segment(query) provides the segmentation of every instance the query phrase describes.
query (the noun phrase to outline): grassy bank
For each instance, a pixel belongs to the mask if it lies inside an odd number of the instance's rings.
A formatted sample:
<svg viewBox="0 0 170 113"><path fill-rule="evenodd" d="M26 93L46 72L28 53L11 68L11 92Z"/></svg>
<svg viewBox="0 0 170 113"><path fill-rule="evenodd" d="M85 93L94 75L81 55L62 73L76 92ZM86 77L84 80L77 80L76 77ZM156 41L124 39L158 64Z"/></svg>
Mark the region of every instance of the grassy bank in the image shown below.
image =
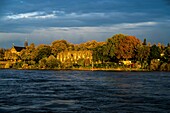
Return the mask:
<svg viewBox="0 0 170 113"><path fill-rule="evenodd" d="M55 70L59 71L64 70L79 71L113 71L120 72L125 71L123 72L130 71L138 72L142 71L145 72L150 70L144 69L130 68L92 68L94 69L90 68L57 68L53 69L41 68L34 68L30 69L16 68L19 70Z"/></svg>

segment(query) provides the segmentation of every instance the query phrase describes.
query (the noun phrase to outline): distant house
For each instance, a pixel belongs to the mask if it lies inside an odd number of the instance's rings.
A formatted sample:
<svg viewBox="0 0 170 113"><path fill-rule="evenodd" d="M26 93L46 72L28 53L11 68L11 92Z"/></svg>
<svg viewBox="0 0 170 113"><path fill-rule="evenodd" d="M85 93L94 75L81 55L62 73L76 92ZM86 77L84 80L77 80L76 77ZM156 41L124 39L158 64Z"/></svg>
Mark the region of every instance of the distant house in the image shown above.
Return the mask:
<svg viewBox="0 0 170 113"><path fill-rule="evenodd" d="M20 53L24 48L25 50L28 45L28 43L26 40L24 44L25 47L18 46L14 46L13 44L13 47L5 52L4 60L8 60L17 61L19 59Z"/></svg>
<svg viewBox="0 0 170 113"><path fill-rule="evenodd" d="M10 53L14 53L18 55L19 55L22 50L27 48L25 47L13 46L10 51L12 52Z"/></svg>
<svg viewBox="0 0 170 113"><path fill-rule="evenodd" d="M28 45L28 41L26 40L24 43L24 47L18 46L14 46L13 44L13 46L10 51L12 52L10 53L14 53L18 55L19 55L22 50L23 50L24 48L25 50Z"/></svg>

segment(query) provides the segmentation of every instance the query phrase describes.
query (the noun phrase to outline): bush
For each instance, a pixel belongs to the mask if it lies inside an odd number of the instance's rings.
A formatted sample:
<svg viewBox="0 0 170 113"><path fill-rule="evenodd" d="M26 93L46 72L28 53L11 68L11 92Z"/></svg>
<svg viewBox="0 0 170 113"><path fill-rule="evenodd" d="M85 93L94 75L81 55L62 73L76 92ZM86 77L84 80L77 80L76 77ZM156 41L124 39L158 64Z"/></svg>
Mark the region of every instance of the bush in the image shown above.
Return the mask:
<svg viewBox="0 0 170 113"><path fill-rule="evenodd" d="M60 64L60 61L59 61L52 55L48 57L46 61L46 63L47 67L51 69L56 68L58 68Z"/></svg>
<svg viewBox="0 0 170 113"><path fill-rule="evenodd" d="M160 71L170 71L170 63L163 63L160 67Z"/></svg>
<svg viewBox="0 0 170 113"><path fill-rule="evenodd" d="M30 65L35 65L37 63L34 61L27 61L27 64Z"/></svg>
<svg viewBox="0 0 170 113"><path fill-rule="evenodd" d="M6 62L5 68L11 68L12 66L12 64L8 62L7 64Z"/></svg>
<svg viewBox="0 0 170 113"><path fill-rule="evenodd" d="M39 63L39 68L46 68L47 58L44 58L40 60Z"/></svg>
<svg viewBox="0 0 170 113"><path fill-rule="evenodd" d="M154 71L158 70L160 65L160 61L158 59L155 59L151 60L150 66L150 70L153 71Z"/></svg>
<svg viewBox="0 0 170 113"><path fill-rule="evenodd" d="M15 62L17 63L13 64L12 68L17 68L15 69L22 68L23 62Z"/></svg>
<svg viewBox="0 0 170 113"><path fill-rule="evenodd" d="M168 70L167 63L163 63L160 67L160 71L167 71Z"/></svg>
<svg viewBox="0 0 170 113"><path fill-rule="evenodd" d="M167 66L167 71L170 71L170 63L168 63Z"/></svg>
<svg viewBox="0 0 170 113"><path fill-rule="evenodd" d="M85 67L85 60L81 58L81 59L78 60L77 63L80 67Z"/></svg>
<svg viewBox="0 0 170 113"><path fill-rule="evenodd" d="M22 69L28 69L28 64L25 63L22 65Z"/></svg>

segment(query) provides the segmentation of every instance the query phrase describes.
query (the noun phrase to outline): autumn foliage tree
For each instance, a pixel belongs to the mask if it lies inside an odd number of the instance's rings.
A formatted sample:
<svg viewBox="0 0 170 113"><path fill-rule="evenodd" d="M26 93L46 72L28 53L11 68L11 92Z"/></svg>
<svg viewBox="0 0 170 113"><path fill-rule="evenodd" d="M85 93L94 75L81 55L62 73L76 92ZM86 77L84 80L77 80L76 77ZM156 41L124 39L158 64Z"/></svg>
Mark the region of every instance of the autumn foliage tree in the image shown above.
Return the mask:
<svg viewBox="0 0 170 113"><path fill-rule="evenodd" d="M116 34L118 35L114 35L111 39L110 37L107 41L107 52L110 57L114 57L114 56L118 59L129 59L134 57L135 55L135 51L137 50L137 46L140 44L140 40L138 39L134 36L129 36L121 34Z"/></svg>
<svg viewBox="0 0 170 113"><path fill-rule="evenodd" d="M75 50L93 50L99 46L101 46L105 44L105 42L98 42L95 40L90 40L92 41L83 42L85 43L76 44L75 46Z"/></svg>

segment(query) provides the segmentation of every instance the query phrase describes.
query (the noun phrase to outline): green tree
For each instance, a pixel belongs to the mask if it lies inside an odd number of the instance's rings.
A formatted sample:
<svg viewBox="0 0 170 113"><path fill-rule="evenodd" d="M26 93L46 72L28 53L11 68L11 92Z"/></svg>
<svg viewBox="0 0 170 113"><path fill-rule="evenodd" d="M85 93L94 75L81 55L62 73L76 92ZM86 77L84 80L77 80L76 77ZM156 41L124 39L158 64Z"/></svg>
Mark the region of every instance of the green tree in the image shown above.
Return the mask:
<svg viewBox="0 0 170 113"><path fill-rule="evenodd" d="M143 45L147 45L146 38L145 38L143 42Z"/></svg>
<svg viewBox="0 0 170 113"><path fill-rule="evenodd" d="M47 45L42 44L38 46L35 50L33 54L34 59L33 57L33 59L37 62L43 58L48 57L51 55L51 47Z"/></svg>
<svg viewBox="0 0 170 113"><path fill-rule="evenodd" d="M39 68L41 68L46 69L47 65L47 58L41 58L43 59L39 60Z"/></svg>
<svg viewBox="0 0 170 113"><path fill-rule="evenodd" d="M5 50L6 49L0 48L0 60L4 60Z"/></svg>
<svg viewBox="0 0 170 113"><path fill-rule="evenodd" d="M58 53L59 53L68 49L70 45L66 40L57 40L53 42L52 43L52 47L51 45L52 53L55 57L56 57ZM72 48L72 45L71 46Z"/></svg>
<svg viewBox="0 0 170 113"><path fill-rule="evenodd" d="M104 63L104 62L109 60L109 57L107 56L106 49L106 44L103 45L99 46L97 46L93 51L93 61L95 62L99 62Z"/></svg>
<svg viewBox="0 0 170 113"><path fill-rule="evenodd" d="M165 62L170 62L170 47L167 47L165 50L164 56Z"/></svg>
<svg viewBox="0 0 170 113"><path fill-rule="evenodd" d="M150 52L150 60L155 59L160 59L161 55L161 49L157 46L155 44L151 47Z"/></svg>
<svg viewBox="0 0 170 113"><path fill-rule="evenodd" d="M145 61L146 63L148 59L150 54L150 47L146 45L139 45L137 48L136 58L139 62L140 61L142 68L145 68L144 63Z"/></svg>
<svg viewBox="0 0 170 113"><path fill-rule="evenodd" d="M58 68L60 65L61 64L60 61L59 61L52 55L48 57L46 61L47 68L54 69L54 68Z"/></svg>
<svg viewBox="0 0 170 113"><path fill-rule="evenodd" d="M34 43L31 43L30 46L26 46L26 49L23 49L20 54L21 59L24 61L30 61L34 59L35 46Z"/></svg>
<svg viewBox="0 0 170 113"><path fill-rule="evenodd" d="M78 60L77 63L80 67L85 67L85 60L82 58Z"/></svg>
<svg viewBox="0 0 170 113"><path fill-rule="evenodd" d="M170 47L170 43L169 44L168 42L167 47Z"/></svg>

